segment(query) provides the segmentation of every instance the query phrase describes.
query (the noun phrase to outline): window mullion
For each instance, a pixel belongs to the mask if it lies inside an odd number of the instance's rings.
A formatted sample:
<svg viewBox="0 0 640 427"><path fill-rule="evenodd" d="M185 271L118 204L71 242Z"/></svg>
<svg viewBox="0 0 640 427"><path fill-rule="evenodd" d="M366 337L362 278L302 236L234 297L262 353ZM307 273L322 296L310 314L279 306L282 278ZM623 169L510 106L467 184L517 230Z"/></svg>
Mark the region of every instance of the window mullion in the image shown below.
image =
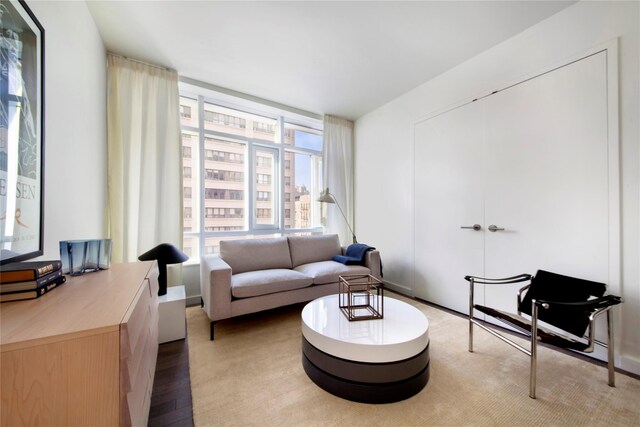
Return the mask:
<svg viewBox="0 0 640 427"><path fill-rule="evenodd" d="M200 95L198 98L198 131L199 139L198 144L199 150L199 157L198 161L199 165L199 198L198 202L199 212L199 252L201 256L205 254L205 249L206 245L205 238L205 176L205 146L204 123L204 98Z"/></svg>
<svg viewBox="0 0 640 427"><path fill-rule="evenodd" d="M247 175L247 196L248 200L246 205L247 207L247 229L251 232L255 231L257 220L257 213L255 207L255 201L257 197L257 194L255 190L256 172L256 161L257 161L255 148L253 142L249 140L247 143L247 151L248 161L245 168Z"/></svg>
<svg viewBox="0 0 640 427"><path fill-rule="evenodd" d="M279 197L278 227L279 231L283 234L285 227L285 186L285 178L284 139L284 120L282 116L278 117L279 137L279 145L278 150L279 166L278 170L279 176L279 185L278 187Z"/></svg>

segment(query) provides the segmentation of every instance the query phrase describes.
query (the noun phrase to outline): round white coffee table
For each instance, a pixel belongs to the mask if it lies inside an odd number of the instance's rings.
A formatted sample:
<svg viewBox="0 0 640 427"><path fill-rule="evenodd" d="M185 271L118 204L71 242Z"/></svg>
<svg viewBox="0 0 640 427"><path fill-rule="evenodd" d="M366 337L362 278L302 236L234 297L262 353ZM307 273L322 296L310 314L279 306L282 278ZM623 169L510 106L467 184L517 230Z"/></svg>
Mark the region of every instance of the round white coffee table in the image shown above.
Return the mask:
<svg viewBox="0 0 640 427"><path fill-rule="evenodd" d="M393 298L384 297L384 319L349 321L338 306L338 295L331 295L309 302L302 311L302 362L306 373L318 386L335 395L350 400L369 403L385 403L399 401L414 395L424 388L429 378L429 353L428 318L415 307Z"/></svg>

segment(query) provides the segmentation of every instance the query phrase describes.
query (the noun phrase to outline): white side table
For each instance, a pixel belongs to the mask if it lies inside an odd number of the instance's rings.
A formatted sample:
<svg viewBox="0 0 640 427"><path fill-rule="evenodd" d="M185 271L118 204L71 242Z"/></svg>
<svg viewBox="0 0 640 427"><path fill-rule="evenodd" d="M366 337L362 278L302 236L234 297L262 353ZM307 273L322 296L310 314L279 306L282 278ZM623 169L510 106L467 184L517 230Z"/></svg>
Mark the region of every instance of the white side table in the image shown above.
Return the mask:
<svg viewBox="0 0 640 427"><path fill-rule="evenodd" d="M185 299L185 288L182 284L181 286L171 286L167 288L167 294L158 297L159 301L158 313L159 317L158 340L160 344L185 338Z"/></svg>

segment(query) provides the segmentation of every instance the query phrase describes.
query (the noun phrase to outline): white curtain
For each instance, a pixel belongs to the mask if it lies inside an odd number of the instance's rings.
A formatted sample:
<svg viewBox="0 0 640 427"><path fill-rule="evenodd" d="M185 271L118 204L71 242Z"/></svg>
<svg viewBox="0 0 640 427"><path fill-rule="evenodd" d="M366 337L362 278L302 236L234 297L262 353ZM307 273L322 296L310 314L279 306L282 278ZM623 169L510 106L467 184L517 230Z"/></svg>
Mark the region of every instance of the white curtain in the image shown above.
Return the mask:
<svg viewBox="0 0 640 427"><path fill-rule="evenodd" d="M108 169L108 215L110 236L113 242L112 262L133 262L141 254L161 243L171 243L182 249L182 177L178 81L176 72L130 60L114 55L108 55L107 109Z"/></svg>
<svg viewBox="0 0 640 427"><path fill-rule="evenodd" d="M325 115L324 119L323 142L323 179L324 185L335 198L347 219L348 225L335 204L326 204L326 229L328 233L338 233L342 245L348 245L352 243L352 236L348 224L355 232L353 191L354 185L353 160L353 132L354 126L353 122L343 119Z"/></svg>

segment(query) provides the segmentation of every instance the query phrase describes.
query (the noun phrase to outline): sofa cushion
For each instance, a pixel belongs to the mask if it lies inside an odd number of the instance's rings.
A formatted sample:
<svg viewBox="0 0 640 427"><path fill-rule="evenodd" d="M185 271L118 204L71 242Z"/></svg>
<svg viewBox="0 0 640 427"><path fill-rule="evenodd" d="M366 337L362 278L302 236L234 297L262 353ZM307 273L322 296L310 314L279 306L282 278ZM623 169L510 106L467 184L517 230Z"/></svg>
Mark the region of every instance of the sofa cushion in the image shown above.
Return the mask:
<svg viewBox="0 0 640 427"><path fill-rule="evenodd" d="M268 270L252 271L232 275L231 281L231 292L233 297L238 298L243 298L252 297L279 292L303 288L310 286L313 282L312 278L300 272L286 269L272 269Z"/></svg>
<svg viewBox="0 0 640 427"><path fill-rule="evenodd" d="M342 254L338 236L334 235L306 236L289 236L288 240L292 264L294 268L301 265L315 262L331 260L333 256Z"/></svg>
<svg viewBox="0 0 640 427"><path fill-rule="evenodd" d="M274 238L220 241L220 256L232 269L232 273L236 274L251 271L269 269L288 269L292 268L288 242L286 237Z"/></svg>
<svg viewBox="0 0 640 427"><path fill-rule="evenodd" d="M320 261L301 265L295 268L294 270L312 278L313 278L313 284L318 285L338 282L338 276L342 275L359 274L370 274L370 270L366 267L357 265L346 265L333 261Z"/></svg>

